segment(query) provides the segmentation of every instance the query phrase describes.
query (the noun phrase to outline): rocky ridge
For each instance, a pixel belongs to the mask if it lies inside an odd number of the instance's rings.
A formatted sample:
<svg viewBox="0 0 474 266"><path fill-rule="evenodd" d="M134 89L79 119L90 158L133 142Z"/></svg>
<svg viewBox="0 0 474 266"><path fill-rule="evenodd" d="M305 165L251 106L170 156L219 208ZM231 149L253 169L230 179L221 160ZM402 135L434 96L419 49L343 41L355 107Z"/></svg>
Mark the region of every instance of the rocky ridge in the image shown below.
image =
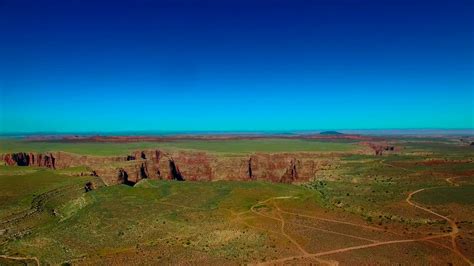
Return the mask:
<svg viewBox="0 0 474 266"><path fill-rule="evenodd" d="M2 154L0 158L8 165L43 167L54 169L62 169L70 167L85 166L91 170L87 174L101 177L104 182L109 185L122 183L132 185L143 179L165 179L182 181L241 180L264 180L274 182L288 183L303 182L312 179L319 170L330 168L334 163L334 156L328 155L322 156L316 153L278 153L274 154L260 153L241 155L219 155L197 151L177 151L167 152L160 150L143 150L124 156L99 156L81 155L63 152L51 152L47 153L25 152Z"/></svg>

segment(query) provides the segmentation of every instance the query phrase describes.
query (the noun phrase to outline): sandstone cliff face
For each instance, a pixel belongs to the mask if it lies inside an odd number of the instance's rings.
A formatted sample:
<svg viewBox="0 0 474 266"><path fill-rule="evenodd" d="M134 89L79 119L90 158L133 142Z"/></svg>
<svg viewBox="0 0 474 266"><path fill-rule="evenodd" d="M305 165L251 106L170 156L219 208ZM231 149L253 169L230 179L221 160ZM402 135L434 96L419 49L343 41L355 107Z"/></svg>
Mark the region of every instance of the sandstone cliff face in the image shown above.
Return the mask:
<svg viewBox="0 0 474 266"><path fill-rule="evenodd" d="M320 169L327 168L332 162L331 158L326 157L322 158L317 153L281 153L273 154L259 153L248 155L237 155L227 156L195 151L180 151L166 152L159 150L146 150L135 152L126 156L88 156L62 152L42 153L14 153L1 155L1 159L8 165L47 167L54 169L58 169L77 166L85 166L89 168L92 175L96 175L102 178L106 184L116 184L121 183L132 185L143 179L165 179L183 181L191 181L198 180L202 181L219 180L263 180L286 183L302 182L313 178Z"/></svg>
<svg viewBox="0 0 474 266"><path fill-rule="evenodd" d="M55 157L51 153L47 154L29 153L22 152L20 153L15 153L3 155L2 158L8 165L29 166L47 167L55 169L56 165L55 164Z"/></svg>

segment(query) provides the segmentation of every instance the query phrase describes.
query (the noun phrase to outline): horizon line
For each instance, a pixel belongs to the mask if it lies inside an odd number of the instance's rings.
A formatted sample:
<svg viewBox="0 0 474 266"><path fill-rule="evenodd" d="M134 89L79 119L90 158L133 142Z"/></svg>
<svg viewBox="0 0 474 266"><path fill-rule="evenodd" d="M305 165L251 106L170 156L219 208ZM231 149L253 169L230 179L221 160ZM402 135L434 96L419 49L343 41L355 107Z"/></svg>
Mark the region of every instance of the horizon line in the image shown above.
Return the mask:
<svg viewBox="0 0 474 266"><path fill-rule="evenodd" d="M118 134L118 135L129 134L136 135L141 134L150 135L154 134L165 135L170 135L175 134L177 135L192 134L259 134L257 133L268 134L270 133L277 134L320 133L326 131L345 131L350 134L375 132L396 134L397 132L401 134L406 133L416 134L417 130L419 134L424 133L440 134L444 131L446 133L467 133L474 134L474 128L363 128L355 129L347 128L345 129L311 129L297 130L299 129L291 130L133 130L87 131L24 131L0 132L0 136L10 136L33 135L98 135L105 134L109 135Z"/></svg>

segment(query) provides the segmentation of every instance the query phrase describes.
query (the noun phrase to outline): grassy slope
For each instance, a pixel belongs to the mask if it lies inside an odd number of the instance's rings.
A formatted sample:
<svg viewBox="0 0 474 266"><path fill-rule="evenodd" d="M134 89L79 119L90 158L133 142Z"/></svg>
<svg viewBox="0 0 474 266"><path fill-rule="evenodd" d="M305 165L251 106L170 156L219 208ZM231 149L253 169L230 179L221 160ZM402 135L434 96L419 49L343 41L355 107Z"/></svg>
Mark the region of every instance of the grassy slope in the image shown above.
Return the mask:
<svg viewBox="0 0 474 266"><path fill-rule="evenodd" d="M144 149L188 149L203 150L213 152L238 153L265 152L287 152L310 151L325 152L332 151L336 152L341 151L350 151L358 148L356 144L350 143L325 142L308 140L267 139L263 140L236 140L214 141L205 141L193 140L169 142L146 142L124 143L76 143L54 142L31 142L18 140L4 139L0 141L0 153L24 151L34 151L38 152L55 151L65 151L80 154L103 155L125 155L135 150Z"/></svg>
<svg viewBox="0 0 474 266"><path fill-rule="evenodd" d="M439 204L443 204L456 203L466 205L470 205L474 204L474 185L465 185L467 186L453 187L442 187L428 190L418 194L414 196L415 200L424 204L432 204L436 205Z"/></svg>
<svg viewBox="0 0 474 266"><path fill-rule="evenodd" d="M240 255L239 260L249 259L246 255L255 253L265 240L265 236L253 233L247 235L231 221L234 213L246 211L255 203L275 196L298 196L302 209L306 201L317 203L319 199L319 193L299 186L258 182L181 182L150 180L144 180L135 187L121 185L106 187L84 194L78 194L74 197L56 198L48 204L48 211L43 215L51 215L41 224L37 225L32 233L19 240L10 242L0 249L14 251L24 255L39 257L42 262L55 264L83 256L105 256L135 248L137 244L144 245L160 244L172 249L184 256L194 249L199 249L212 257L233 258ZM76 179L57 175L52 170L44 170L20 175L2 176L7 182L3 189L17 194L17 198L25 198L25 207L32 196L46 186L53 188ZM27 187L24 191L12 190L11 187ZM212 234L216 234L225 239L215 239ZM52 209L56 210L56 216L51 216Z"/></svg>
<svg viewBox="0 0 474 266"><path fill-rule="evenodd" d="M85 182L86 178L66 176L54 171L44 169L12 167L10 166L0 166L0 218L29 208L32 200L34 196L59 187L77 183Z"/></svg>

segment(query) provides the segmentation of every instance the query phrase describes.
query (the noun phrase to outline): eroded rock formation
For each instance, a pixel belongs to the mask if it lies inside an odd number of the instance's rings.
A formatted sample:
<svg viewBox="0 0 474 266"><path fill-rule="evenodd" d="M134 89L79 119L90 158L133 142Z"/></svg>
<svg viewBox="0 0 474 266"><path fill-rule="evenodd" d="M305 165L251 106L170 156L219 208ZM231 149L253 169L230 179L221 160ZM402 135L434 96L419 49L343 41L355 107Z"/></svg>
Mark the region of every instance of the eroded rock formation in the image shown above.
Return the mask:
<svg viewBox="0 0 474 266"><path fill-rule="evenodd" d="M381 156L386 152L392 152L396 150L395 147L395 146L384 143L368 143L368 146L372 149L376 156Z"/></svg>
<svg viewBox="0 0 474 266"><path fill-rule="evenodd" d="M144 164L143 162L140 166L139 175L140 173L140 179L145 179L149 177L147 165L146 161Z"/></svg>
<svg viewBox="0 0 474 266"><path fill-rule="evenodd" d="M280 182L285 183L292 183L292 182L297 180L298 178L297 166L297 162L296 159L292 159L289 166L283 176L281 177Z"/></svg>
<svg viewBox="0 0 474 266"><path fill-rule="evenodd" d="M30 166L36 166L61 169L70 167L81 166L87 166L93 175L101 177L106 184L123 184L132 185L143 179L166 179L183 181L238 180L262 180L287 183L303 182L315 177L316 173L322 169L327 169L333 165L337 156L325 155L314 153L279 153L273 154L261 153L238 155L219 155L196 151L177 151L167 152L160 150L135 151L132 155L120 156L88 156L63 152L41 153L28 153L24 152L18 153L4 154L0 157L7 165Z"/></svg>
<svg viewBox="0 0 474 266"><path fill-rule="evenodd" d="M181 173L179 169L176 165L173 159L169 160L169 166L170 172L169 179L180 181L184 181L185 179Z"/></svg>
<svg viewBox="0 0 474 266"><path fill-rule="evenodd" d="M56 158L51 153L45 154L47 153L30 153L21 152L8 154L2 156L3 161L8 165L29 166L33 166L46 167L55 169L55 164Z"/></svg>

